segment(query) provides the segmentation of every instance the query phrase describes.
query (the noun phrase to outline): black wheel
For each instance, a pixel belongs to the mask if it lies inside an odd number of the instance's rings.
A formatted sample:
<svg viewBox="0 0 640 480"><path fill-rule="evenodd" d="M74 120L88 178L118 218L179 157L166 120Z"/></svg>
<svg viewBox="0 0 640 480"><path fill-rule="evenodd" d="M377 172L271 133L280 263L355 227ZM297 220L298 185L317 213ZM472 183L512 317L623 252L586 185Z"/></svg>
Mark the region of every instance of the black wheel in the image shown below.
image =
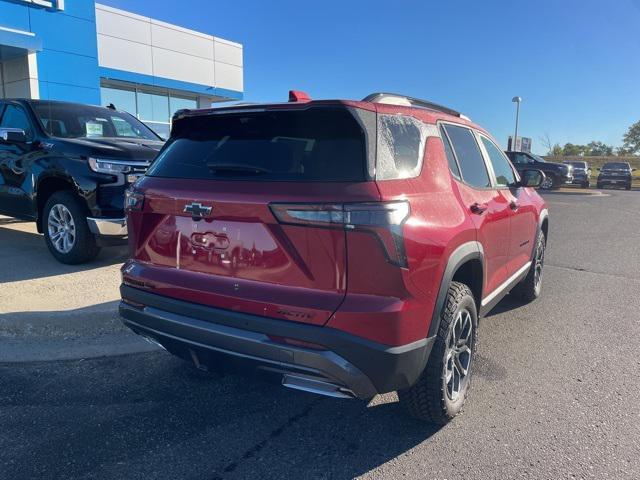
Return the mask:
<svg viewBox="0 0 640 480"><path fill-rule="evenodd" d="M590 188L590 183L591 182L587 181L582 184L583 189L584 188L588 188L586 189Z"/></svg>
<svg viewBox="0 0 640 480"><path fill-rule="evenodd" d="M631 190L631 185L632 187L631 183L628 183L625 188L627 190Z"/></svg>
<svg viewBox="0 0 640 480"><path fill-rule="evenodd" d="M554 176L550 174L545 176L545 178L540 186L540 188L544 190L548 190L553 189L556 185L556 180Z"/></svg>
<svg viewBox="0 0 640 480"><path fill-rule="evenodd" d="M44 234L47 246L54 257L63 264L77 264L86 262L96 257L100 250L96 243L95 238L89 229L86 221L87 215L86 209L79 199L70 191L60 191L53 194L46 202L42 218Z"/></svg>
<svg viewBox="0 0 640 480"><path fill-rule="evenodd" d="M472 292L466 285L458 282L451 282L440 320L440 325L433 348L425 369L418 380L412 387L398 392L399 399L410 415L418 419L438 424L445 424L458 414L462 409L470 387L472 369L477 342L477 330L478 320L476 306Z"/></svg>
<svg viewBox="0 0 640 480"><path fill-rule="evenodd" d="M541 290L546 242L544 232L540 231L536 242L534 259L528 272L526 277L513 289L512 293L525 302L529 302L535 300L540 296Z"/></svg>
<svg viewBox="0 0 640 480"><path fill-rule="evenodd" d="M603 187L604 186L600 183L597 183L597 187L598 189L602 189Z"/></svg>

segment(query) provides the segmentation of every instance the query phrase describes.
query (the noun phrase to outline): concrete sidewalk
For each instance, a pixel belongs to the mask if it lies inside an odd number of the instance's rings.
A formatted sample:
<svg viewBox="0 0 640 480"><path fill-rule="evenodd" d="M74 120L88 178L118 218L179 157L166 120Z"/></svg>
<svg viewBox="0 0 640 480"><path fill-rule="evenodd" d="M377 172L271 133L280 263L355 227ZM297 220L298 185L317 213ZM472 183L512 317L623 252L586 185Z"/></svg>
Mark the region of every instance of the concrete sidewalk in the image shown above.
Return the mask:
<svg viewBox="0 0 640 480"><path fill-rule="evenodd" d="M96 260L88 264L75 266L59 264L50 254L41 235L37 234L35 225L0 216L0 362L37 361L86 358L146 351L156 348L132 333L120 323L117 312L117 305L119 297L120 265L125 261L127 254L126 248L114 248L104 249Z"/></svg>

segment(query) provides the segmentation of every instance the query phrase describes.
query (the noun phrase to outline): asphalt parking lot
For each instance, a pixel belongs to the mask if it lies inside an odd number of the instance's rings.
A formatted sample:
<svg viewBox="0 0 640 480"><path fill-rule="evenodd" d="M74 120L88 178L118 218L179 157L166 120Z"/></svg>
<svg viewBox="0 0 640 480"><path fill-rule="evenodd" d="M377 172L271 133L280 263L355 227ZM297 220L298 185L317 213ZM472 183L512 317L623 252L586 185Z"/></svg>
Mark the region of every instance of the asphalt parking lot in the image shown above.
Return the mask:
<svg viewBox="0 0 640 480"><path fill-rule="evenodd" d="M41 362L0 363L0 479L184 479L299 478L476 478L489 479L640 478L640 381L640 192L608 191L606 197L552 193L546 195L552 217L542 299L522 307L508 297L480 324L480 344L472 393L463 414L442 429L417 423L403 415L394 393L375 398L370 404L352 400L335 400L292 391L230 375L206 374L160 351L115 356ZM0 318L28 312L32 294L39 310L48 310L44 297L83 288L70 308L82 319L84 309L116 301L104 292L118 284L117 269L123 253L103 252L96 270L73 269L57 279L67 286L54 287L52 268L44 268L44 243L32 233L18 236L11 225L0 225L0 283ZM17 256L19 250L42 257L32 264ZM123 335L114 322L105 334ZM0 335L0 348L14 337ZM14 299L18 291L25 300Z"/></svg>

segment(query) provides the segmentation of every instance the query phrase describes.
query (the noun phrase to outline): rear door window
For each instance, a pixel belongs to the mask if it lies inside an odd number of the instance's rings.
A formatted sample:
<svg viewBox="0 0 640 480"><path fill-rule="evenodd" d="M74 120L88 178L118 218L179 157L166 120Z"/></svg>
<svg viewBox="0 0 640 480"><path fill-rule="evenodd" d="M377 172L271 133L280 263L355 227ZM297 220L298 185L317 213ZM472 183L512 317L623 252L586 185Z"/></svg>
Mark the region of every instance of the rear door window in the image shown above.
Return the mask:
<svg viewBox="0 0 640 480"><path fill-rule="evenodd" d="M315 107L303 110L236 112L188 117L175 121L173 134L167 145L146 174L157 177L262 181L355 182L364 181L367 166L365 136L363 129L349 110L342 108Z"/></svg>
<svg viewBox="0 0 640 480"><path fill-rule="evenodd" d="M446 124L444 127L450 139L460 166L461 174L463 180L472 187L481 188L490 188L491 184L484 160L474 134L470 129L461 126Z"/></svg>

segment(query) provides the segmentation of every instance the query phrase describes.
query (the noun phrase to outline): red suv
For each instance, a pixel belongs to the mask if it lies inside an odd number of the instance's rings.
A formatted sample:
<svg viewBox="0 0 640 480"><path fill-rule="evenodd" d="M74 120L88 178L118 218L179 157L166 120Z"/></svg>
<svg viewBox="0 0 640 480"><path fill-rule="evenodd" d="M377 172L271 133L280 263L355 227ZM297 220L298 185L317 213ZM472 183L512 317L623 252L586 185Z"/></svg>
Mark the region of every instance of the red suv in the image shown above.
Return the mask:
<svg viewBox="0 0 640 480"><path fill-rule="evenodd" d="M129 328L203 369L241 368L273 377L287 387L336 397L369 399L376 394L398 390L411 415L442 424L460 411L469 388L476 348L478 319L512 289L527 301L539 296L548 224L546 205L534 190L545 176L535 169L518 174L490 135L458 112L432 103L394 94L372 94L362 101L312 100L302 92L291 92L289 103L248 105L179 112L174 119L172 136L146 174L129 191L126 200L131 258L123 267L121 314Z"/></svg>

